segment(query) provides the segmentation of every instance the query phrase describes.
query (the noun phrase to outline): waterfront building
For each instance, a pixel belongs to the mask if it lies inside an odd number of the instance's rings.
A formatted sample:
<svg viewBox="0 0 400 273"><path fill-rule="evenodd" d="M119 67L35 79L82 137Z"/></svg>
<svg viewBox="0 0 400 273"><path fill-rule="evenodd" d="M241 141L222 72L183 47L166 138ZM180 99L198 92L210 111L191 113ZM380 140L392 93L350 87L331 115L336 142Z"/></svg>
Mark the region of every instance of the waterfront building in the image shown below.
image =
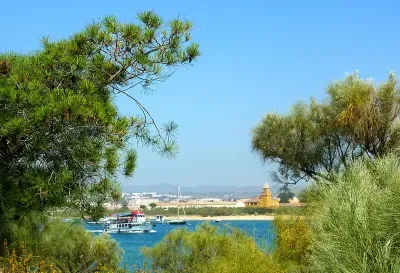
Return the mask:
<svg viewBox="0 0 400 273"><path fill-rule="evenodd" d="M267 183L265 183L263 187L263 189L261 195L256 198L247 200L245 202L245 207L261 207L272 208L279 207L279 199L277 199L273 198L272 193Z"/></svg>

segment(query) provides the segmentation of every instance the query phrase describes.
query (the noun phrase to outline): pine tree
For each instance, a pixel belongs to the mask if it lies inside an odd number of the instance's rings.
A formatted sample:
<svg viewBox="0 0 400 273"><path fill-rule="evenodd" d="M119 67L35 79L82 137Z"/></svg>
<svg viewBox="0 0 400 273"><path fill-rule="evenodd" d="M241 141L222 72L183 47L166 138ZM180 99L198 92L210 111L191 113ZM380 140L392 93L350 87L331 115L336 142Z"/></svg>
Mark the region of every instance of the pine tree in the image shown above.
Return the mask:
<svg viewBox="0 0 400 273"><path fill-rule="evenodd" d="M147 109L132 94L133 87L141 87L148 91L153 83L162 81L169 77L177 67L191 63L200 55L198 44L190 42L192 22L173 19L167 26L159 16L151 11L138 14L139 24L121 23L113 16L88 26L82 31L67 39L55 42L43 38L41 50L26 55L10 53L0 55L0 216L4 219L20 219L28 211L46 211L53 208L73 208L98 217L102 212L102 204L109 197L120 198L120 191L116 176L120 171L129 177L136 168L137 155L131 144L138 142L151 146L162 154L173 155L176 150L174 134L178 126L172 122L162 127L157 126ZM113 99L117 96L125 96L139 107L140 113L136 116L120 115Z"/></svg>

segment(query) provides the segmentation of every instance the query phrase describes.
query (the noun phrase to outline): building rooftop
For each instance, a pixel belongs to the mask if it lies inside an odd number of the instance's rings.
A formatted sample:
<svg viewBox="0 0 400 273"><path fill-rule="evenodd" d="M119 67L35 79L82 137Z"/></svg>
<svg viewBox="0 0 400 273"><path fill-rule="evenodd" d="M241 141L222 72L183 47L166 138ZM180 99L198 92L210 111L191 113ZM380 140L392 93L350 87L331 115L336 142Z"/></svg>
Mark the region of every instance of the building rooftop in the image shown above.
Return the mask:
<svg viewBox="0 0 400 273"><path fill-rule="evenodd" d="M257 198L252 198L254 199L247 199L246 202L258 202L261 200Z"/></svg>

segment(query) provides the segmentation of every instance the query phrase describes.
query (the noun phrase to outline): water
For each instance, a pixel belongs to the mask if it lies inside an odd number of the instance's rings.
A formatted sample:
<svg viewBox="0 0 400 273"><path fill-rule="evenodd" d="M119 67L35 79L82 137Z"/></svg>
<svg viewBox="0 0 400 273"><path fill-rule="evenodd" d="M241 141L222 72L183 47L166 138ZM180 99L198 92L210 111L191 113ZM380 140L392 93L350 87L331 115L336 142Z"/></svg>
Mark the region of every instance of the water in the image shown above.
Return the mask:
<svg viewBox="0 0 400 273"><path fill-rule="evenodd" d="M124 251L124 255L122 263L131 266L134 264L141 266L145 261L140 249L145 246L150 247L160 242L165 235L171 231L178 228L185 228L189 230L195 230L196 226L204 222L202 221L193 221L188 221L189 225L183 226L175 225L159 224L154 227L155 233L128 234L120 233L114 233L110 234L119 244ZM224 227L226 225L233 227L238 228L250 236L254 237L261 247L266 246L271 246L274 238L274 234L272 221L253 221L238 220L234 221L223 221L218 223L210 222L213 225ZM102 229L103 225L90 224L86 226L91 230L97 230Z"/></svg>

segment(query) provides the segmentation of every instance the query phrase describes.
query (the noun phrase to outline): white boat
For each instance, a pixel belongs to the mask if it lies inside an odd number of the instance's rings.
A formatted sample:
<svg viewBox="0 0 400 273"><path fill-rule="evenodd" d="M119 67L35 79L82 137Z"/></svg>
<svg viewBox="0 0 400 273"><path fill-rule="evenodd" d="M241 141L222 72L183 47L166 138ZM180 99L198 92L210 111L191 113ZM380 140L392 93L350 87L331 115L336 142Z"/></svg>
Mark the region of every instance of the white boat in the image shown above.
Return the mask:
<svg viewBox="0 0 400 273"><path fill-rule="evenodd" d="M187 223L186 216L185 212L184 207L182 207L184 215L184 219L180 219L180 202L181 194L179 184L178 186L178 212L177 219L172 219L174 220L167 221L167 224L172 225L185 225Z"/></svg>
<svg viewBox="0 0 400 273"><path fill-rule="evenodd" d="M214 220L214 222L218 222L216 223L221 222L221 219L218 218Z"/></svg>
<svg viewBox="0 0 400 273"><path fill-rule="evenodd" d="M154 224L158 224L165 223L165 219L163 215L156 215L156 218L154 218L150 219L150 222Z"/></svg>
<svg viewBox="0 0 400 273"><path fill-rule="evenodd" d="M116 220L112 220L108 223L105 224L104 232L111 233L137 233L152 232L152 225L146 218L143 212L135 210L130 213L124 214L117 214Z"/></svg>
<svg viewBox="0 0 400 273"><path fill-rule="evenodd" d="M104 224L108 223L112 223L110 222L117 220L117 217L109 216L107 217L100 218L98 222L100 223L104 223Z"/></svg>
<svg viewBox="0 0 400 273"><path fill-rule="evenodd" d="M91 224L109 224L113 221L117 220L117 217L110 215L111 216L107 216L99 219L100 220L94 221L89 221L86 223Z"/></svg>

